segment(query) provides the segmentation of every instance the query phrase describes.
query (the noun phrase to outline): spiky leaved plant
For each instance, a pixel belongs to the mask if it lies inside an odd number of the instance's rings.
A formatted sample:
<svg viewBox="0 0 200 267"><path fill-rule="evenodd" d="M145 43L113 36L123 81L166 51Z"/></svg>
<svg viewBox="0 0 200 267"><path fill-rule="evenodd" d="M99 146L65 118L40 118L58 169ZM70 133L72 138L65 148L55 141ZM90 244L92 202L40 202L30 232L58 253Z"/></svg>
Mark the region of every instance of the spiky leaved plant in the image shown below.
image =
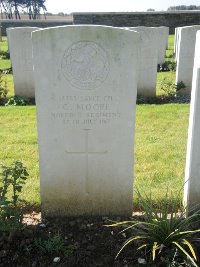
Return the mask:
<svg viewBox="0 0 200 267"><path fill-rule="evenodd" d="M165 264L165 266L194 266L198 267L197 258L193 241L199 241L199 238L194 238L194 235L200 231L200 229L194 229L195 225L200 222L200 212L195 211L192 215L186 216L186 209L182 208L182 210L177 211L177 200L167 192L163 202L162 200L155 208L151 196L152 195L142 194L137 190L141 208L144 212L141 220L133 220L113 223L105 226L112 227L123 227L123 230L119 233L127 232L130 236L125 242L118 253L116 257L128 246L133 243L137 246L137 251L143 251L148 265L155 264L159 267L159 263ZM188 265L181 265L186 264Z"/></svg>

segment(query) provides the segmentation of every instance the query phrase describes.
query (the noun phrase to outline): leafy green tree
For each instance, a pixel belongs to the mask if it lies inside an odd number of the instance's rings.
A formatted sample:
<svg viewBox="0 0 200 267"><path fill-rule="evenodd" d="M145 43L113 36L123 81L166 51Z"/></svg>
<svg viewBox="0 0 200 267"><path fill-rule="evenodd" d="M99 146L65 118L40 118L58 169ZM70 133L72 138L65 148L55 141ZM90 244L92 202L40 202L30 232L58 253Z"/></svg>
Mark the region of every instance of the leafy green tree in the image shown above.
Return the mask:
<svg viewBox="0 0 200 267"><path fill-rule="evenodd" d="M171 6L167 9L168 11L183 10L199 10L200 8L200 6L192 5L187 6L185 5L180 5L178 6Z"/></svg>
<svg viewBox="0 0 200 267"><path fill-rule="evenodd" d="M45 0L0 0L0 5L1 15L4 10L5 15L7 19L13 19L13 18L17 19L21 19L19 10L20 11L27 13L29 17L29 19L36 19L40 18L41 12L42 10L45 16L46 9L45 4Z"/></svg>

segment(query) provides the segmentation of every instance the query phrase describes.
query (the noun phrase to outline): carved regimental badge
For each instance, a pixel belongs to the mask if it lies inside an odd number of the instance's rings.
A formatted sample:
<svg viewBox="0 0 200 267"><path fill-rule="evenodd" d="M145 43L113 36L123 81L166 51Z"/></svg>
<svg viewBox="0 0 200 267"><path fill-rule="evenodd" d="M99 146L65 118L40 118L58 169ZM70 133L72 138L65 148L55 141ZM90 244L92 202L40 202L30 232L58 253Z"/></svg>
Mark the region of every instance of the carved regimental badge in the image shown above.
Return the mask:
<svg viewBox="0 0 200 267"><path fill-rule="evenodd" d="M88 90L94 89L98 87L106 80L109 70L109 66L107 57L106 53L103 48L98 45L97 43L88 41L81 41L73 44L70 48L65 51L64 56L61 63L61 69L64 76L73 86L79 89Z"/></svg>

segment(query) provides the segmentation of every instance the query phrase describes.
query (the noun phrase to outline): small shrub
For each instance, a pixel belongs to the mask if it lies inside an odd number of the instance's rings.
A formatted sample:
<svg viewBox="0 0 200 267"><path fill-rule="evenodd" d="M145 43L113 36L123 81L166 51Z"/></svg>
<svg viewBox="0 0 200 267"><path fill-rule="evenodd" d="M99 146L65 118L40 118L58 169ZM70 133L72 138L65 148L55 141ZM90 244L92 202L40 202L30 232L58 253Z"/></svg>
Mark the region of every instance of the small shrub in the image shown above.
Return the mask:
<svg viewBox="0 0 200 267"><path fill-rule="evenodd" d="M170 72L171 71L175 72L176 70L176 63L175 62L171 62L168 64L168 68Z"/></svg>
<svg viewBox="0 0 200 267"><path fill-rule="evenodd" d="M162 81L160 86L161 90L163 90L167 96L173 96L173 98L176 94L176 85L169 79L165 77Z"/></svg>
<svg viewBox="0 0 200 267"><path fill-rule="evenodd" d="M0 50L0 57L3 59L10 59L10 53L7 49L7 51L4 51Z"/></svg>
<svg viewBox="0 0 200 267"><path fill-rule="evenodd" d="M20 228L22 225L23 214L22 213L17 207L17 205L20 200L19 201L19 196L21 192L26 180L29 175L26 169L20 161L16 161L9 167L2 165L1 166L2 173L1 171L0 175L1 179L0 180L1 185L0 188L0 231L8 231L14 228Z"/></svg>
<svg viewBox="0 0 200 267"><path fill-rule="evenodd" d="M64 240L61 236L60 234L57 234L53 236L49 236L47 240L44 240L40 238L35 240L35 247L40 250L40 252L44 253L45 254L50 254L62 252L64 251Z"/></svg>
<svg viewBox="0 0 200 267"><path fill-rule="evenodd" d="M181 90L181 89L185 89L186 87L184 83L183 82L182 80L181 82L180 82L176 84L176 88L177 92Z"/></svg>
<svg viewBox="0 0 200 267"><path fill-rule="evenodd" d="M29 100L23 97L17 96L13 96L15 97L10 97L6 103L5 102L5 106L24 106L29 104Z"/></svg>
<svg viewBox="0 0 200 267"><path fill-rule="evenodd" d="M173 53L167 56L164 57L168 58L175 58L175 53Z"/></svg>
<svg viewBox="0 0 200 267"><path fill-rule="evenodd" d="M162 64L158 64L157 71L160 72L164 72L171 71L175 72L176 70L176 63L173 61L167 61Z"/></svg>
<svg viewBox="0 0 200 267"><path fill-rule="evenodd" d="M163 90L166 94L166 95L171 97L175 97L177 93L178 92L182 89L184 89L186 87L184 83L182 81L176 84L175 84L168 78L164 78L163 81L162 81L160 86L161 90Z"/></svg>
<svg viewBox="0 0 200 267"><path fill-rule="evenodd" d="M143 251L141 258L145 257L148 266L154 265L155 266L197 266L197 259L194 246L192 242L200 240L198 238L194 239L193 237L199 230L194 230L194 225L199 222L200 217L200 213L197 212L187 217L186 216L185 208L181 211L177 212L177 200L167 193L164 200L156 207L154 206L151 198L145 194L144 198L137 190L139 197L141 208L144 212L143 218L140 220L133 220L115 223L106 226L111 227L124 227L120 234L125 232L130 235L121 248L117 255L118 256L124 248L133 243L137 246L137 252Z"/></svg>

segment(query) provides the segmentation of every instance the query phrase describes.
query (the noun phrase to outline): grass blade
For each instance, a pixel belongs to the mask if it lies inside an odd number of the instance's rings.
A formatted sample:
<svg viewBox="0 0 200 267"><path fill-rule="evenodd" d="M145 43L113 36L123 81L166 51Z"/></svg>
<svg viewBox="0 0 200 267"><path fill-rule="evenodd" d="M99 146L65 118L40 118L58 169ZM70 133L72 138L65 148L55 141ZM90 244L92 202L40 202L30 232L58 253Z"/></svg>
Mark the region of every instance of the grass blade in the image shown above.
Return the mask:
<svg viewBox="0 0 200 267"><path fill-rule="evenodd" d="M116 257L117 258L124 248L128 245L136 240L140 239L144 239L144 237L142 236L135 236L137 237L130 238L126 241L117 254Z"/></svg>
<svg viewBox="0 0 200 267"><path fill-rule="evenodd" d="M153 260L154 262L155 258L156 251L158 247L157 242L154 242L152 249L152 255Z"/></svg>
<svg viewBox="0 0 200 267"><path fill-rule="evenodd" d="M184 238L182 243L186 245L187 245L191 252L196 261L197 261L196 255L194 250L192 244L185 239Z"/></svg>
<svg viewBox="0 0 200 267"><path fill-rule="evenodd" d="M194 261L193 259L181 245L174 241L171 243L173 243L187 256L191 261L195 267L199 267L198 266Z"/></svg>

